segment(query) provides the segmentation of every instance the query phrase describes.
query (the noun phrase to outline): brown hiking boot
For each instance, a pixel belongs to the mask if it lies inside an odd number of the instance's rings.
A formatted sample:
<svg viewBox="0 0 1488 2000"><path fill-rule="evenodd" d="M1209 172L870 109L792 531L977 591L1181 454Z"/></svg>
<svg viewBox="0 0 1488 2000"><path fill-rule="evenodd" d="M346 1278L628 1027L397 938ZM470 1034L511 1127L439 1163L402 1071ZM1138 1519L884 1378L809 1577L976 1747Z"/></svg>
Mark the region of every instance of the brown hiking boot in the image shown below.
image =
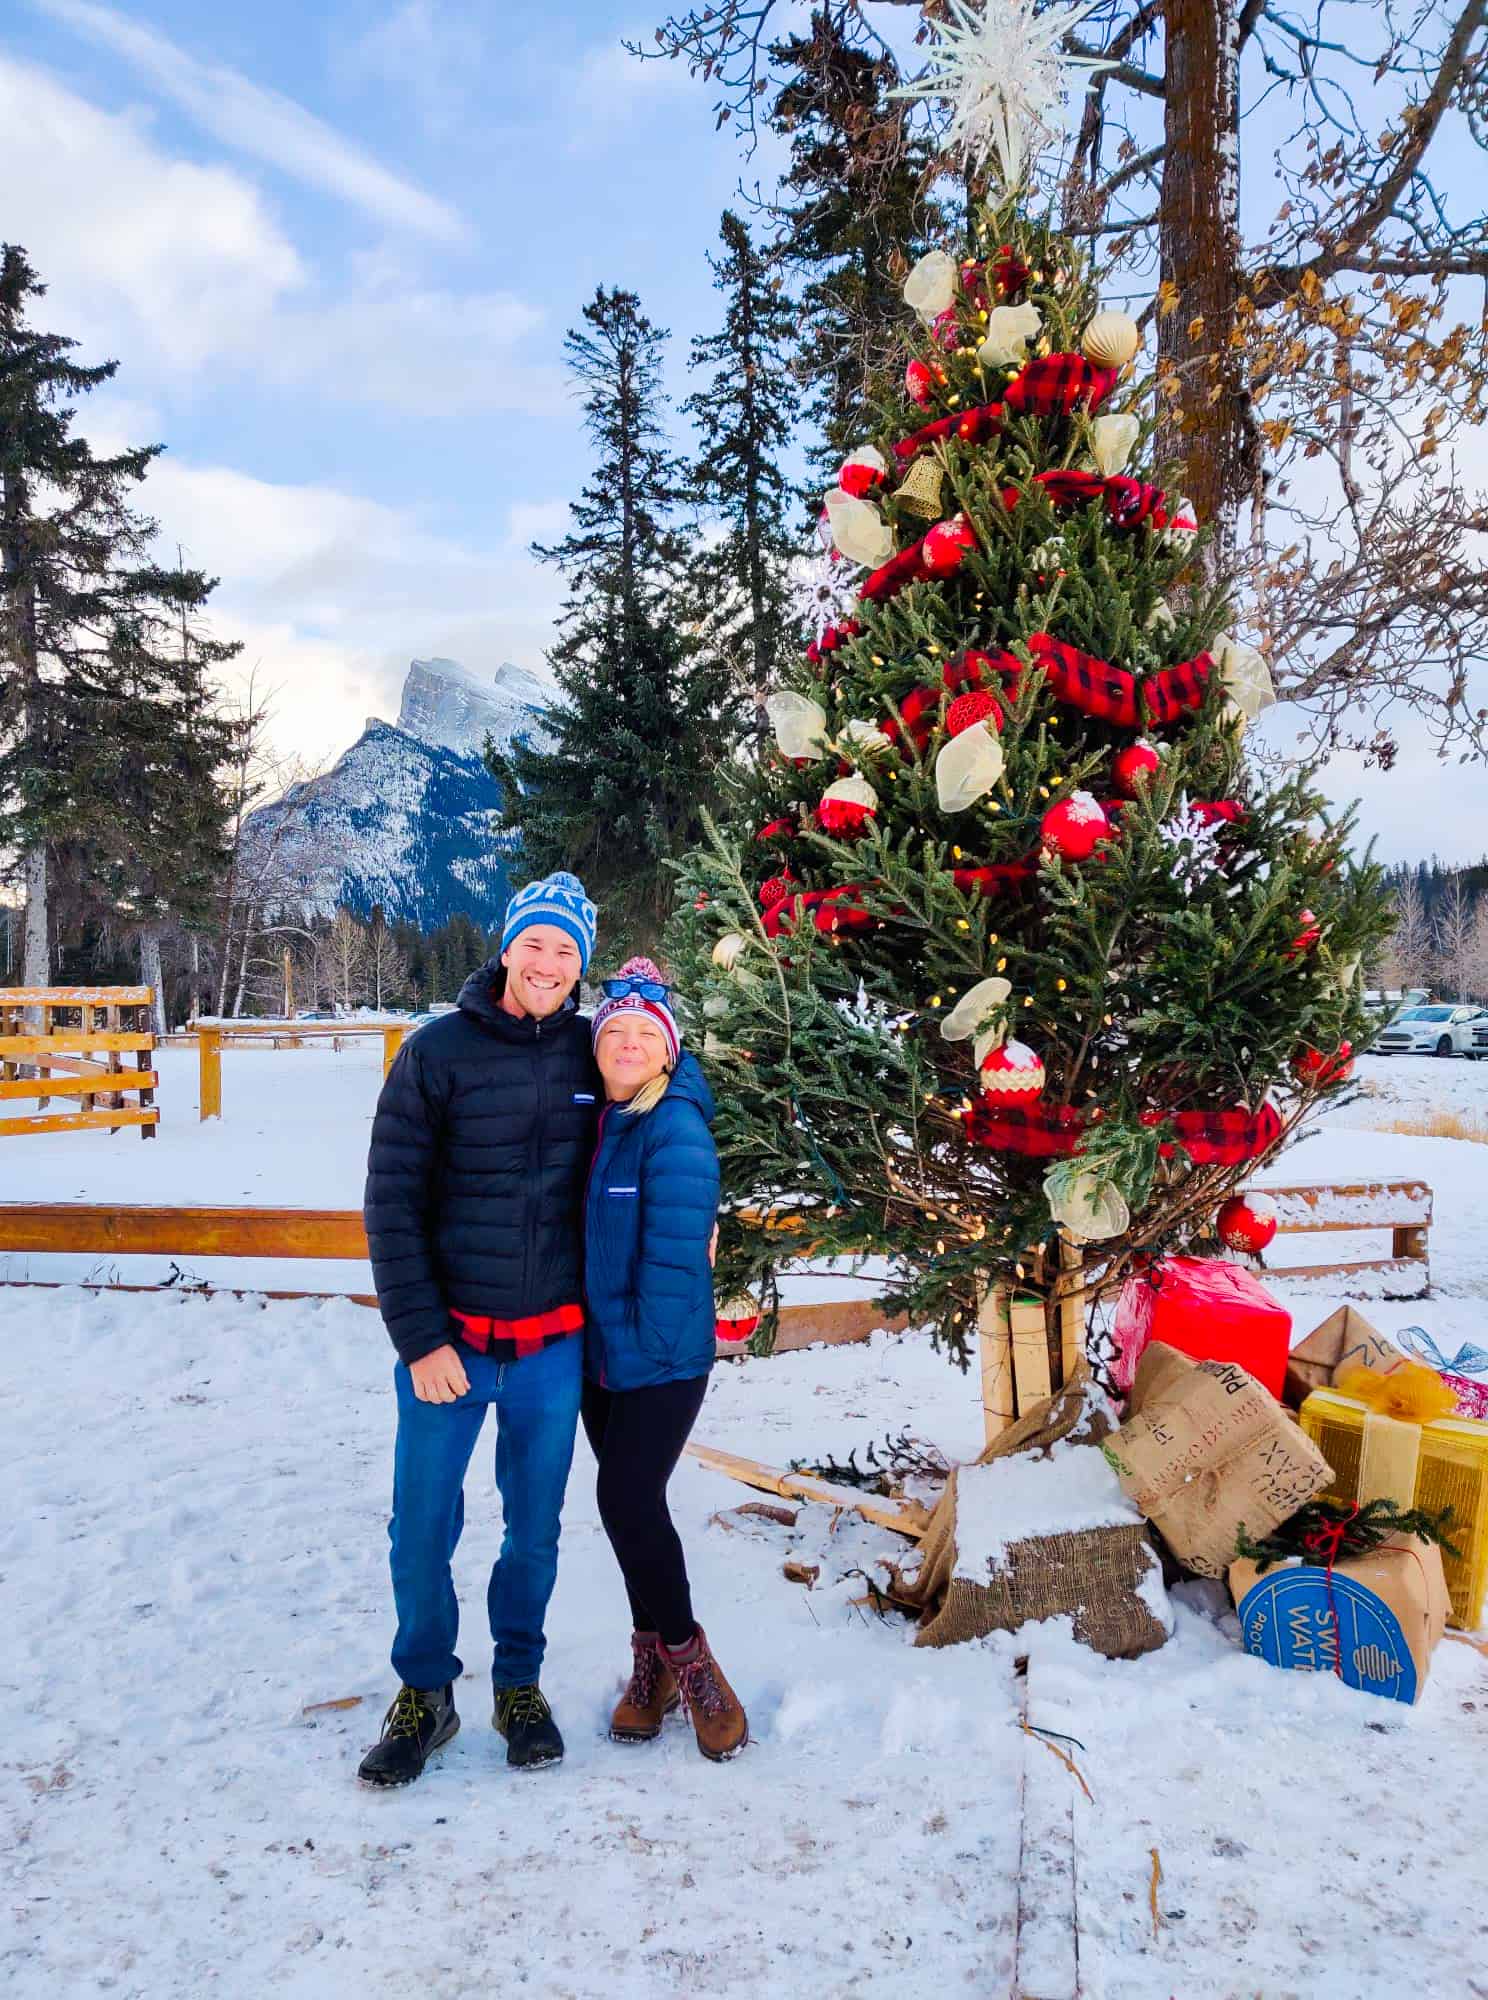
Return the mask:
<svg viewBox="0 0 1488 2000"><path fill-rule="evenodd" d="M712 1761L722 1761L737 1755L748 1741L748 1717L713 1655L702 1628L698 1627L693 1640L683 1649L664 1649L695 1731L699 1750Z"/></svg>
<svg viewBox="0 0 1488 2000"><path fill-rule="evenodd" d="M609 1732L612 1740L619 1742L639 1742L652 1740L660 1733L665 1716L677 1707L680 1699L677 1682L661 1651L659 1636L654 1633L633 1632L632 1636L633 1668L629 1683L613 1713Z"/></svg>

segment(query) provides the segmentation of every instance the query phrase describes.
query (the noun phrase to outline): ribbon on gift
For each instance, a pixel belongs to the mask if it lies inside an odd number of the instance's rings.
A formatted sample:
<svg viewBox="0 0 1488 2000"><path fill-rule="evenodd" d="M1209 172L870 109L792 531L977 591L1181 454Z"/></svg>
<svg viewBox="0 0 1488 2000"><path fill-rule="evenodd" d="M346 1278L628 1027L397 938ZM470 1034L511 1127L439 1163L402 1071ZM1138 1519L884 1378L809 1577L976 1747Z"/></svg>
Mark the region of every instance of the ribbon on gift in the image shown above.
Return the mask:
<svg viewBox="0 0 1488 2000"><path fill-rule="evenodd" d="M1366 1407L1356 1497L1359 1505L1385 1498L1404 1510L1414 1506L1423 1426L1456 1413L1456 1394L1430 1366L1410 1359L1386 1373L1355 1365L1343 1371L1334 1384L1337 1393Z"/></svg>
<svg viewBox="0 0 1488 2000"><path fill-rule="evenodd" d="M1423 1327L1413 1325L1400 1330L1396 1336L1397 1344L1409 1354L1417 1358L1442 1375L1454 1375L1475 1378L1488 1375L1488 1351L1465 1342L1451 1359L1444 1356L1431 1334Z"/></svg>

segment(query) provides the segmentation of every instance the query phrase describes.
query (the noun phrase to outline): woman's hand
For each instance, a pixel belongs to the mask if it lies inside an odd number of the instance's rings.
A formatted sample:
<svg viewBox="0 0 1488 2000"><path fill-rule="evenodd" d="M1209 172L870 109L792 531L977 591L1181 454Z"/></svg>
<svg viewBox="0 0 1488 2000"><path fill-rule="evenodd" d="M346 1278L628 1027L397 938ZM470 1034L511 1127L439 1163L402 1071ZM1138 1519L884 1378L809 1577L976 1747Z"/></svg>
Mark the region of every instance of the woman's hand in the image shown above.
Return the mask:
<svg viewBox="0 0 1488 2000"><path fill-rule="evenodd" d="M716 1265L716 1255L719 1238L719 1225L715 1222L710 1239L708 1249L708 1259L711 1268Z"/></svg>
<svg viewBox="0 0 1488 2000"><path fill-rule="evenodd" d="M469 1381L457 1351L452 1343L448 1343L408 1365L416 1397L423 1402L444 1404L456 1401L469 1390Z"/></svg>

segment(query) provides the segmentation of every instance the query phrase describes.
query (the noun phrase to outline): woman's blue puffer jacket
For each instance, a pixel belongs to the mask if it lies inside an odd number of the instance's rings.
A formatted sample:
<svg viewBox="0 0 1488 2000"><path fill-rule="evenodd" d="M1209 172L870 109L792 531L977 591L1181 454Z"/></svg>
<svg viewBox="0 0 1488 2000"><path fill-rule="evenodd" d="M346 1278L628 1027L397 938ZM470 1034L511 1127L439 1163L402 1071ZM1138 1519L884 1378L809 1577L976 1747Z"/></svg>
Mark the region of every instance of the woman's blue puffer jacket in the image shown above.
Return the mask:
<svg viewBox="0 0 1488 2000"><path fill-rule="evenodd" d="M649 1112L633 1117L615 1103L604 1108L586 1202L586 1373L610 1389L623 1391L699 1376L709 1371L715 1355L715 1306L708 1250L719 1198L719 1169L711 1129L714 1101L696 1059L684 1052L664 1098Z"/></svg>

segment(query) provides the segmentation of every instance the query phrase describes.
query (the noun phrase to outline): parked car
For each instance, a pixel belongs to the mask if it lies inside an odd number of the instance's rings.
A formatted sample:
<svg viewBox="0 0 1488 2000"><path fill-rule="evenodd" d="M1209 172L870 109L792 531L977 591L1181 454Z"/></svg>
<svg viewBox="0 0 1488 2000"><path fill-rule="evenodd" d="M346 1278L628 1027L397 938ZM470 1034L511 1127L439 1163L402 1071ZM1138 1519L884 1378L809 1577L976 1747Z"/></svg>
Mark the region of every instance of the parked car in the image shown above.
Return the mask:
<svg viewBox="0 0 1488 2000"><path fill-rule="evenodd" d="M1479 1042L1478 1030L1488 1030L1488 1016L1482 1008L1465 1005L1435 1004L1406 1008L1382 1030L1372 1046L1375 1053L1416 1053L1447 1057L1460 1054L1473 1058L1488 1054L1488 1031Z"/></svg>

